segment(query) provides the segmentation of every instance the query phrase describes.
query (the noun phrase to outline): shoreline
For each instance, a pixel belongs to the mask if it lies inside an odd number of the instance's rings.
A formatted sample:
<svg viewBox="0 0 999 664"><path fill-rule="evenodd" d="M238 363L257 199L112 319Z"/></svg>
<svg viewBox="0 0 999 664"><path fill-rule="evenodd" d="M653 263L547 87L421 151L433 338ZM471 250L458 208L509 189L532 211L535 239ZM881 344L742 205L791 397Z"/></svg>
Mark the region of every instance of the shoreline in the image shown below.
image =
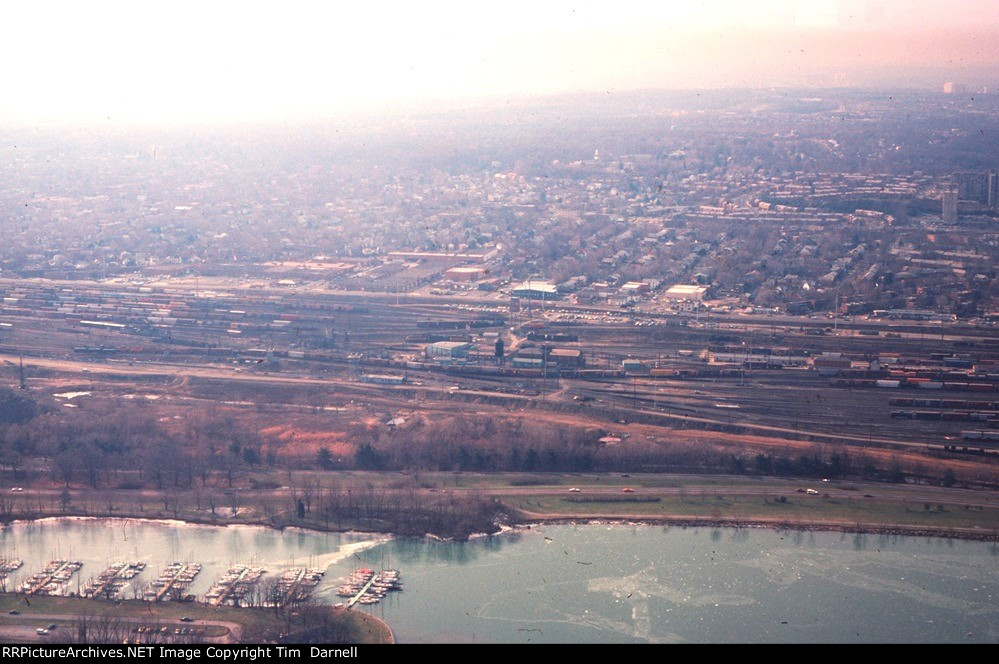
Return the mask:
<svg viewBox="0 0 999 664"><path fill-rule="evenodd" d="M8 521L0 521L0 530L11 525L22 524L31 524L49 521L105 521L109 520L124 521L137 521L167 525L215 528L263 528L280 532L300 530L306 532L348 534L381 535L388 537L407 536L383 531L350 529L325 529L293 524L276 524L259 521L243 521L231 523L222 523L214 521L194 518L170 518L154 516L108 515L97 516L91 515L65 514L67 515L53 515L25 518L15 518Z"/></svg>
<svg viewBox="0 0 999 664"><path fill-rule="evenodd" d="M248 527L263 528L280 532L299 530L320 533L379 535L387 537L409 537L439 541L467 541L545 525L571 525L580 526L613 525L727 528L753 528L780 531L831 532L918 537L933 537L971 541L999 542L999 532L942 527L910 526L899 524L888 524L820 522L693 516L634 517L620 516L616 517L554 516L522 517L510 523L496 524L496 531L468 533L460 537L441 537L428 532L421 536L374 530L342 529L325 529L300 525L287 525L250 521L235 523L219 523L206 520L132 516L59 515L30 518L20 518L0 523L0 529L15 524L30 524L48 521L90 521L105 520L140 521L165 525L209 527Z"/></svg>
<svg viewBox="0 0 999 664"><path fill-rule="evenodd" d="M386 641L379 641L377 645L394 645L396 642L394 633L388 623L375 615L364 611L356 611L355 614L364 616L363 621L373 621L376 626L380 628L386 637ZM349 609L350 611L354 611L353 609Z"/></svg>
<svg viewBox="0 0 999 664"><path fill-rule="evenodd" d="M938 528L892 524L846 524L830 522L806 522L772 521L761 519L738 519L672 516L668 517L592 517L539 517L535 519L527 519L522 527L550 525L627 525L721 528L741 529L746 528L767 529L777 531L834 532L858 534L870 534L912 537L932 537L970 541L999 542L999 533L984 531L957 530L943 527Z"/></svg>

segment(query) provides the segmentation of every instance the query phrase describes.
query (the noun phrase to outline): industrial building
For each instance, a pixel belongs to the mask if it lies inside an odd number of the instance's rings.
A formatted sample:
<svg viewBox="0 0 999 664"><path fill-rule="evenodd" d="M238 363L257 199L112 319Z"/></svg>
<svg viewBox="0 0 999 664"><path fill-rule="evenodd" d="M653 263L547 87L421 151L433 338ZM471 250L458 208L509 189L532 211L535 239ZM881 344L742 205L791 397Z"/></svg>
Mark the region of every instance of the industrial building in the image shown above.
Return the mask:
<svg viewBox="0 0 999 664"><path fill-rule="evenodd" d="M451 268L445 271L444 275L446 279L455 282L472 282L481 279L485 272L484 268L476 267L470 267L462 266Z"/></svg>
<svg viewBox="0 0 999 664"><path fill-rule="evenodd" d="M814 358L812 362L814 367L820 375L827 376L831 376L838 375L841 371L850 369L853 366L851 360L843 357L837 353L825 353Z"/></svg>
<svg viewBox="0 0 999 664"><path fill-rule="evenodd" d="M542 368L545 363L543 351L539 348L535 347L528 347L518 350L511 362L512 366L516 368Z"/></svg>
<svg viewBox="0 0 999 664"><path fill-rule="evenodd" d="M456 341L439 341L426 345L425 354L427 358L440 360L461 359L466 358L473 347L471 343Z"/></svg>
<svg viewBox="0 0 999 664"><path fill-rule="evenodd" d="M391 259L414 260L421 260L430 262L453 261L461 260L464 261L472 261L484 263L497 256L499 252L498 248L493 247L481 252L435 252L413 251L390 251L387 256Z"/></svg>
<svg viewBox="0 0 999 664"><path fill-rule="evenodd" d="M651 285L646 282L626 282L620 289L622 293L629 295L635 295L649 292L651 289Z"/></svg>
<svg viewBox="0 0 999 664"><path fill-rule="evenodd" d="M701 301L706 297L708 290L707 286L683 284L677 284L667 289L664 294L664 297L669 300L688 300Z"/></svg>
<svg viewBox="0 0 999 664"><path fill-rule="evenodd" d="M649 368L645 362L639 359L631 358L627 358L622 361L622 369L629 374L640 373L648 373Z"/></svg>
<svg viewBox="0 0 999 664"><path fill-rule="evenodd" d="M572 349L552 348L548 354L548 359L549 363L559 367L580 367L584 365L584 360L581 349Z"/></svg>
<svg viewBox="0 0 999 664"><path fill-rule="evenodd" d="M552 300L557 299L561 296L555 284L547 281L536 280L528 280L512 289L511 294L519 298L539 300Z"/></svg>
<svg viewBox="0 0 999 664"><path fill-rule="evenodd" d="M515 368L521 368L540 369L545 366L543 358L537 357L530 357L516 356L511 361L511 366Z"/></svg>

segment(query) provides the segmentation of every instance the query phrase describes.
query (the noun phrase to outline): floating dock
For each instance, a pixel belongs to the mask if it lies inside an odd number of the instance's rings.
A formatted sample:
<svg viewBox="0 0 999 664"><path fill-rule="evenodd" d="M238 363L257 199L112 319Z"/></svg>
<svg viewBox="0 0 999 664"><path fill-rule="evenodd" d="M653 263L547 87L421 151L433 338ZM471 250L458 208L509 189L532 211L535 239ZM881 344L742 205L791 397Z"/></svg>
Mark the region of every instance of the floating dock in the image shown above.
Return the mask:
<svg viewBox="0 0 999 664"><path fill-rule="evenodd" d="M28 595L47 595L54 596L66 594L66 589L73 575L83 566L83 562L75 561L58 560L49 562L41 572L34 575L20 585L18 592Z"/></svg>
<svg viewBox="0 0 999 664"><path fill-rule="evenodd" d="M398 570L389 569L378 572L365 568L361 568L354 571L339 589L337 595L350 598L346 604L348 609L357 604L369 605L377 603L386 596L388 592L401 591L403 587Z"/></svg>
<svg viewBox="0 0 999 664"><path fill-rule="evenodd" d="M82 595L87 598L100 598L113 599L128 585L128 581L143 571L146 567L145 562L116 562L107 568L95 579L90 581L83 589Z"/></svg>
<svg viewBox="0 0 999 664"><path fill-rule="evenodd" d="M157 579L151 583L151 588L144 593L144 599L156 602L172 599L185 599L181 593L189 586L200 571L202 567L200 563L192 563L184 564L176 562L169 565Z"/></svg>
<svg viewBox="0 0 999 664"><path fill-rule="evenodd" d="M226 574L205 594L206 602L214 606L220 606L225 603L235 606L241 606L245 598L253 589L265 571L261 568L252 567L241 565L237 565L230 568Z"/></svg>
<svg viewBox="0 0 999 664"><path fill-rule="evenodd" d="M290 569L283 573L279 579L271 603L283 606L303 601L309 597L326 572L322 569L297 567Z"/></svg>
<svg viewBox="0 0 999 664"><path fill-rule="evenodd" d="M0 559L0 580L6 579L9 574L19 569L23 565L23 561L18 558L10 558L8 559Z"/></svg>

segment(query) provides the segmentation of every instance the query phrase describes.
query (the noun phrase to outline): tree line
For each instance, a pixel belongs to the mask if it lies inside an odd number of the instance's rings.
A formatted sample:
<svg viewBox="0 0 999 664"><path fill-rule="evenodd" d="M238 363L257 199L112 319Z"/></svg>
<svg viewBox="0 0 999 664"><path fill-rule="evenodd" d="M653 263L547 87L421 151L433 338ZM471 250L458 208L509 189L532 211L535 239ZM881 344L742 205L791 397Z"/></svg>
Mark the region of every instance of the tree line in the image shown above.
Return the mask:
<svg viewBox="0 0 999 664"><path fill-rule="evenodd" d="M55 410L0 429L0 468L20 477L42 473L65 488L84 486L96 491L137 489L180 490L207 488L206 500L237 488L246 488L257 470L293 469L396 471L557 472L690 472L838 478L860 478L902 482L908 479L996 483L995 467L983 464L981 469L956 476L926 457L922 462L895 456L889 459L854 448L817 445L804 454L776 445L766 452L683 438L681 431L669 442L627 438L612 446L597 442L607 432L594 427L574 427L537 419L465 415L417 416L394 430L376 421L356 423L345 432L349 444L299 453L278 436L262 435L251 420L229 411L185 411L182 416L162 418L164 411L140 405L93 402L85 409Z"/></svg>

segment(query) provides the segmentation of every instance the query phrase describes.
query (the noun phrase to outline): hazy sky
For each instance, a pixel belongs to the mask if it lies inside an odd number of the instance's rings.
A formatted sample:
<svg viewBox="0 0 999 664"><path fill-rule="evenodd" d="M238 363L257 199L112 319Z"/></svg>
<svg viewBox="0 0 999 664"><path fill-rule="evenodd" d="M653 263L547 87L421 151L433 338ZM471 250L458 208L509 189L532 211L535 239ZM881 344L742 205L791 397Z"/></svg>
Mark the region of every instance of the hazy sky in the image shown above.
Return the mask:
<svg viewBox="0 0 999 664"><path fill-rule="evenodd" d="M946 80L999 88L999 14L995 0L718 0L704 2L515 0L499 2L364 2L352 7L343 2L163 1L122 2L37 0L5 6L0 23L0 117L22 120L102 119L114 121L251 119L290 116L318 117L344 110L429 99L536 94L550 92L772 85L887 84L937 88Z"/></svg>

